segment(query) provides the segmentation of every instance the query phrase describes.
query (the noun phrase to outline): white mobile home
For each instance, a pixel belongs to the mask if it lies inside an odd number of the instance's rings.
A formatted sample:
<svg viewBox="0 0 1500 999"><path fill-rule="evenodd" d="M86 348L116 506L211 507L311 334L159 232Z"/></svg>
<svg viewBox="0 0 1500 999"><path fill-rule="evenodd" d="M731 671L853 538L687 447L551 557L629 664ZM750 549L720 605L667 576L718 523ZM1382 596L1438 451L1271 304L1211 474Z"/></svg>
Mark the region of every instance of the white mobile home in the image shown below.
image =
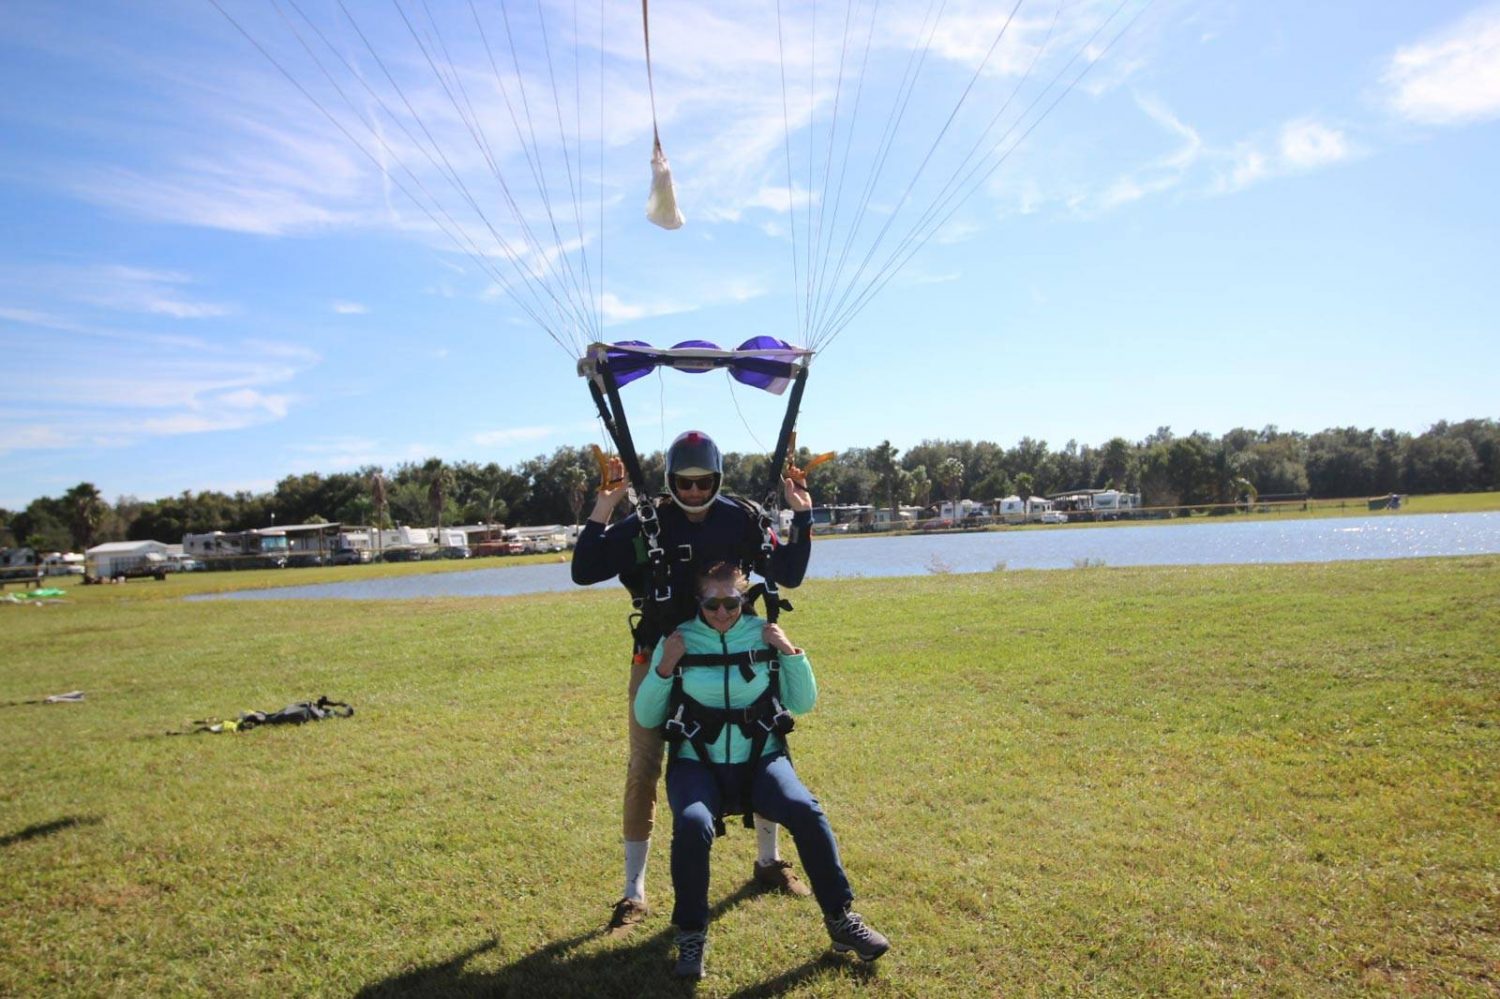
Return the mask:
<svg viewBox="0 0 1500 999"><path fill-rule="evenodd" d="M161 575L168 571L167 564L168 545L160 542L148 540L131 542L110 542L88 549L85 555L87 569L90 575L102 579L115 578L128 574Z"/></svg>

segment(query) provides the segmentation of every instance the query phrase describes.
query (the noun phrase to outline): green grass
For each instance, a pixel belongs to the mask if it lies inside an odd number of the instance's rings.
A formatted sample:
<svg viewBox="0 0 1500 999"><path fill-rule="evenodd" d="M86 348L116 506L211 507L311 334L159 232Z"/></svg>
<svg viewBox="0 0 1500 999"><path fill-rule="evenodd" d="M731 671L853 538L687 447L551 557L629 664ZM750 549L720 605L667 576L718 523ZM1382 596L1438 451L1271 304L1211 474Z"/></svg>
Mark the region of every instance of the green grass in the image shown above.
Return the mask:
<svg viewBox="0 0 1500 999"><path fill-rule="evenodd" d="M828 958L816 907L808 901L743 895L754 837L736 826L716 848L709 976L700 995L1495 995L1500 970L1500 557L1263 567L1100 569L807 583L787 631L812 651L823 699L794 736L799 770L829 810L864 915L893 938L894 950L871 969ZM667 829L652 850L652 920L623 943L596 936L619 889L619 798L625 753L622 593L391 602L181 602L187 577L74 590L65 604L0 606L0 995L689 994L669 980ZM355 718L237 735L164 736L194 720L326 694L355 704ZM76 687L88 692L82 705L15 704ZM249 573L206 575L254 586Z"/></svg>

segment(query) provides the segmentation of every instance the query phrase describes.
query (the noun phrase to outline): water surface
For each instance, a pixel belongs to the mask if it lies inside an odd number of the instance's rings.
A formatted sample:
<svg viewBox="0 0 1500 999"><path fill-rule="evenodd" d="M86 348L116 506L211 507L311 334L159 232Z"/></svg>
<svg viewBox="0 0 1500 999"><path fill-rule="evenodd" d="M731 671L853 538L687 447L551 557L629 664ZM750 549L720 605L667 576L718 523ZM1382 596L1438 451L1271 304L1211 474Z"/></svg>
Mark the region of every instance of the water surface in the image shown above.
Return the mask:
<svg viewBox="0 0 1500 999"><path fill-rule="evenodd" d="M1115 566L1243 564L1338 561L1500 553L1500 512L1450 514L1410 514L1293 520L1223 521L1085 528L1054 528L938 535L878 536L816 541L808 578L888 577L943 572L969 573L997 570L1071 568L1085 563ZM573 590L567 564L553 563L254 590L194 597L189 599L405 599L447 596L502 596Z"/></svg>

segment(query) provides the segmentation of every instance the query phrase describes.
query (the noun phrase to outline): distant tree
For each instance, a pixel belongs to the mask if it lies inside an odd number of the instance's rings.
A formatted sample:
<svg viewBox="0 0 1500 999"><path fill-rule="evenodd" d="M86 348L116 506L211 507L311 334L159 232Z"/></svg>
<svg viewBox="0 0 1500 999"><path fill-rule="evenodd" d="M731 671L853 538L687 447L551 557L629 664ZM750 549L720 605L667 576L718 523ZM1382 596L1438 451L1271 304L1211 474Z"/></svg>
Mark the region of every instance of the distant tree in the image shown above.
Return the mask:
<svg viewBox="0 0 1500 999"><path fill-rule="evenodd" d="M964 468L962 462L956 457L945 458L938 470L938 477L944 486L949 499L956 504L961 498L964 474Z"/></svg>
<svg viewBox="0 0 1500 999"><path fill-rule="evenodd" d="M82 482L71 489L63 496L63 504L69 515L69 529L74 550L82 552L93 546L94 536L109 510L98 490L92 483Z"/></svg>
<svg viewBox="0 0 1500 999"><path fill-rule="evenodd" d="M564 470L564 484L568 491L569 502L572 515L572 524L576 526L581 520L582 510L588 495L589 478L582 469L576 466L570 466Z"/></svg>
<svg viewBox="0 0 1500 999"><path fill-rule="evenodd" d="M1016 494L1023 501L1029 500L1034 494L1034 479L1031 473L1027 472L1021 472L1016 476L1014 481Z"/></svg>
<svg viewBox="0 0 1500 999"><path fill-rule="evenodd" d="M444 522L445 504L455 485L454 473L439 458L431 458L423 466L423 476L427 489L427 508L431 525L441 528Z"/></svg>
<svg viewBox="0 0 1500 999"><path fill-rule="evenodd" d="M924 509L930 505L933 484L924 465L918 465L908 471L911 477L910 498L914 504Z"/></svg>
<svg viewBox="0 0 1500 999"><path fill-rule="evenodd" d="M1461 492L1477 488L1481 467L1473 446L1465 437L1449 433L1449 425L1440 422L1427 432L1413 439L1406 449L1405 475L1408 491L1420 493Z"/></svg>
<svg viewBox="0 0 1500 999"><path fill-rule="evenodd" d="M1126 490L1131 480L1131 467L1133 463L1133 449L1130 443L1121 437L1113 437L1101 449L1095 480L1101 487Z"/></svg>
<svg viewBox="0 0 1500 999"><path fill-rule="evenodd" d="M901 475L903 470L898 462L899 451L891 445L890 440L885 440L874 449L871 456L872 470L876 479L877 493L891 511L893 518L898 518L902 491Z"/></svg>
<svg viewBox="0 0 1500 999"><path fill-rule="evenodd" d="M387 487L387 482L381 471L375 470L369 474L369 485L372 506L374 511L374 525L378 531L389 526Z"/></svg>

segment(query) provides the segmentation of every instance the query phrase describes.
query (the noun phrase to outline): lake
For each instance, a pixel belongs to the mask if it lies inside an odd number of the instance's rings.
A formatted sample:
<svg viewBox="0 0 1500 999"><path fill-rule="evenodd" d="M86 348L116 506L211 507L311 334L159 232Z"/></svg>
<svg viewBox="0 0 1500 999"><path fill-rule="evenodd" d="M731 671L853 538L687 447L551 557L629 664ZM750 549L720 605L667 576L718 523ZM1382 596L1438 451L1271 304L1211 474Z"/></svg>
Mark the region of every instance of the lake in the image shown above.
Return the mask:
<svg viewBox="0 0 1500 999"><path fill-rule="evenodd" d="M941 572L966 573L1026 569L1067 569L1090 563L1111 566L1240 564L1336 561L1500 553L1500 512L1450 514L1387 514L1364 517L1238 522L1226 519L1183 523L1084 528L1053 528L955 534L817 539L808 578L892 577ZM188 599L405 599L450 596L504 596L574 589L566 563L493 568L206 595Z"/></svg>

